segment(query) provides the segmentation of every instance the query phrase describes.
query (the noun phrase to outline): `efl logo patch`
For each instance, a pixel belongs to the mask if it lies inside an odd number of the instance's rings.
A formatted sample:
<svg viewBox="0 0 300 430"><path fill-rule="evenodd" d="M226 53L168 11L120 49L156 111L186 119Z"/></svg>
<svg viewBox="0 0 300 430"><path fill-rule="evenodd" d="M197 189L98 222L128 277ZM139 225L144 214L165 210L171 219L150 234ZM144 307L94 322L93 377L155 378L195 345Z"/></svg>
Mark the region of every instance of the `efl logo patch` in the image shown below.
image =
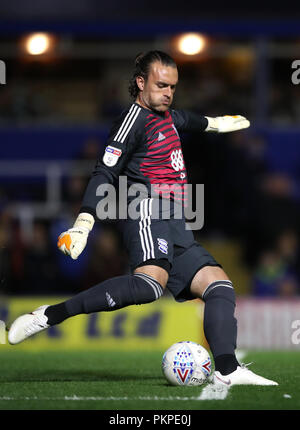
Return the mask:
<svg viewBox="0 0 300 430"><path fill-rule="evenodd" d="M159 238L157 239L158 243L158 247L161 252L165 254L168 254L168 242L166 240Z"/></svg>
<svg viewBox="0 0 300 430"><path fill-rule="evenodd" d="M106 147L103 159L104 164L110 167L116 165L117 162L122 153L123 152L119 149L109 145L109 146Z"/></svg>

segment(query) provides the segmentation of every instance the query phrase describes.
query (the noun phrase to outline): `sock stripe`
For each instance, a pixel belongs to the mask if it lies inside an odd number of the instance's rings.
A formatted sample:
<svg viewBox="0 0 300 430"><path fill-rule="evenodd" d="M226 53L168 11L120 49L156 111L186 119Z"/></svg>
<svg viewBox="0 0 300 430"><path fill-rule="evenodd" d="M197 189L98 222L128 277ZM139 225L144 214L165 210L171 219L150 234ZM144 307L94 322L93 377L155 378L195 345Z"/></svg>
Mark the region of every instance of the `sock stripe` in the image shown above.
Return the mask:
<svg viewBox="0 0 300 430"><path fill-rule="evenodd" d="M204 297L208 295L212 290L218 287L223 286L229 288L234 289L232 282L227 280L219 280L221 281L216 281L208 285L204 292L203 291L202 297L204 300Z"/></svg>
<svg viewBox="0 0 300 430"><path fill-rule="evenodd" d="M136 276L142 279L150 285L154 291L156 299L157 299L163 294L163 290L161 286L155 279L148 275L141 273L135 273L134 276Z"/></svg>
<svg viewBox="0 0 300 430"><path fill-rule="evenodd" d="M163 290L160 284L153 278L148 275L140 273L136 274L133 275L141 278L150 285L153 289L155 293L156 299L160 297L162 295L163 291Z"/></svg>
<svg viewBox="0 0 300 430"><path fill-rule="evenodd" d="M142 279L150 285L154 291L155 295L155 297L157 300L160 296L160 294L156 284L153 283L149 280L142 276L136 275L134 276L137 276Z"/></svg>

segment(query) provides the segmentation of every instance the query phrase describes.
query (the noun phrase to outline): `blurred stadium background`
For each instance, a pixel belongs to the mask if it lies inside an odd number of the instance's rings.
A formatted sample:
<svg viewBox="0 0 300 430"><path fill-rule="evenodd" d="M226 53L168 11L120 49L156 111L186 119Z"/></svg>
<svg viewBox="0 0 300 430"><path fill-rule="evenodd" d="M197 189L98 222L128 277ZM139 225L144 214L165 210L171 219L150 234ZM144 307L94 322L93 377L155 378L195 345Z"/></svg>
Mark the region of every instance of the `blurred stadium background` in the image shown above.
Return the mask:
<svg viewBox="0 0 300 430"><path fill-rule="evenodd" d="M97 224L82 256L76 262L60 254L56 248L57 236L71 226L79 209L85 187L96 160L102 153L111 122L130 101L127 89L134 59L138 52L154 49L167 50L178 62L180 80L174 106L210 116L240 114L249 118L252 124L249 130L221 136L209 134L183 136L183 150L191 182L205 186L205 226L194 234L222 264L234 282L239 301L237 310L240 323L239 346L245 348L300 348L297 335L292 342L300 310L299 230L300 188L300 86L292 83L292 62L300 57L300 17L281 3L274 12L263 6L243 13L236 11L234 3L215 9L192 1L185 10L151 2L99 2L88 0L81 2L53 1L0 2L0 58L6 65L6 76L0 87L0 215L1 283L0 319L8 325L19 314L41 304L61 300L108 278L128 272L128 262L117 223ZM111 314L80 317L51 330L25 345L85 345L132 348L157 347L164 349L173 342L184 339L203 341L200 303L176 304L167 294L157 303L136 309L126 309ZM197 33L195 44L181 47L182 37L188 33Z"/></svg>

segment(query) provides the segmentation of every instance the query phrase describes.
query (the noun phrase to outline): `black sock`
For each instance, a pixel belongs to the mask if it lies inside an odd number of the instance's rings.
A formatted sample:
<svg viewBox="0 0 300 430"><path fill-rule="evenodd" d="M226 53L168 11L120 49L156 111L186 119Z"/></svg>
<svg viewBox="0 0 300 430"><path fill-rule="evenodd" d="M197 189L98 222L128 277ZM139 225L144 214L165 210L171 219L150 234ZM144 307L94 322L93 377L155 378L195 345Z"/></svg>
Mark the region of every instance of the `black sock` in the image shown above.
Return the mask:
<svg viewBox="0 0 300 430"><path fill-rule="evenodd" d="M81 292L65 302L47 308L45 314L48 318L48 324L53 325L58 324L70 317L80 314L87 314L102 311L113 311L130 305L134 305L149 303L156 300L163 294L163 290L161 286L155 279L148 275L140 273L132 275L125 275L109 279L91 288Z"/></svg>
<svg viewBox="0 0 300 430"><path fill-rule="evenodd" d="M48 318L47 322L50 326L61 323L63 321L69 317L69 314L66 307L65 303L61 303L54 305L50 306L45 310L45 314Z"/></svg>
<svg viewBox="0 0 300 430"><path fill-rule="evenodd" d="M204 315L204 332L214 359L216 370L219 370L224 375L233 372L239 364L235 358L235 354L237 335L237 322L234 316L235 306L235 296L234 289L231 282L227 281L216 281L209 285L203 294L202 298L205 302Z"/></svg>
<svg viewBox="0 0 300 430"><path fill-rule="evenodd" d="M239 366L240 365L236 358L237 357L233 354L226 354L215 357L215 370L218 371L223 375L227 375L231 373L236 370L237 366Z"/></svg>

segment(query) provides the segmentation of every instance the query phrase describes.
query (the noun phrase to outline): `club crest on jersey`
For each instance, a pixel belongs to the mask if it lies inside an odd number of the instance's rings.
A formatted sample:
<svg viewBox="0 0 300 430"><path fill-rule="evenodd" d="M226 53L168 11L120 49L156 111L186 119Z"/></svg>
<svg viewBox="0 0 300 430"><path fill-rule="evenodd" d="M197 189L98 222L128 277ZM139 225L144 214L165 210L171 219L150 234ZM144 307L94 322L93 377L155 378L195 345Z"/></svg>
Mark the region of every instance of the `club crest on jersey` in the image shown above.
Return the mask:
<svg viewBox="0 0 300 430"><path fill-rule="evenodd" d="M158 243L158 247L161 252L165 254L168 254L168 242L164 239L159 238L157 239Z"/></svg>
<svg viewBox="0 0 300 430"><path fill-rule="evenodd" d="M103 158L103 160L104 164L110 167L114 166L117 162L122 153L123 152L119 149L109 145L105 148L105 152Z"/></svg>

